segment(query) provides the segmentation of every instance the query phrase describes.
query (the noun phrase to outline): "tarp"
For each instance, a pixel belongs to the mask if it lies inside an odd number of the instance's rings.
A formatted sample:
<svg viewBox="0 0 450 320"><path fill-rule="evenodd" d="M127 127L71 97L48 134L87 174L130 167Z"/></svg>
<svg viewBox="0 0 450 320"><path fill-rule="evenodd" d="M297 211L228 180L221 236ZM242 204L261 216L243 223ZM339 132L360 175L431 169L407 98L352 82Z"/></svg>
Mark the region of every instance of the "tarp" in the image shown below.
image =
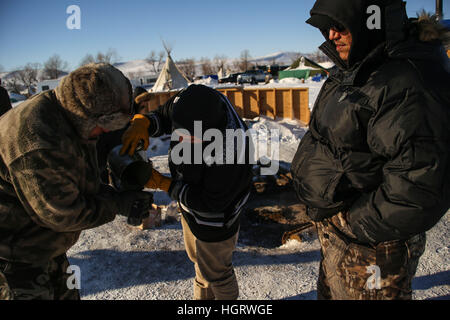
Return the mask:
<svg viewBox="0 0 450 320"><path fill-rule="evenodd" d="M279 73L278 75L280 80L284 78L291 78L306 79L310 77L311 73L312 70L306 69L308 70L291 70L279 71Z"/></svg>
<svg viewBox="0 0 450 320"><path fill-rule="evenodd" d="M309 77L313 77L319 74L324 75L328 75L326 69L320 66L320 65L305 57L301 57L292 64L289 68L282 71L279 71L278 76L280 80L284 78L289 78L308 79Z"/></svg>

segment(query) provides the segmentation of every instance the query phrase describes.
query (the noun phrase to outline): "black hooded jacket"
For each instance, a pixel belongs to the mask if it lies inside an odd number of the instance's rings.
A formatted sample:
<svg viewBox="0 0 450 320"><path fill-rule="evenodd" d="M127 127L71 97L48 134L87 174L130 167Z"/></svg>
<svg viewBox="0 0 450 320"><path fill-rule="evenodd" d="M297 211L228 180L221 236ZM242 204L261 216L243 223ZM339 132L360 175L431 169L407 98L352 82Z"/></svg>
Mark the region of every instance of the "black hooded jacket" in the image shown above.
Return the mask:
<svg viewBox="0 0 450 320"><path fill-rule="evenodd" d="M251 164L235 161L233 165L226 161L222 164L213 163L208 165L204 160L195 164L192 157L191 163L179 163L172 158L172 151L180 142L172 140L169 152L169 167L173 181L169 190L170 197L177 201L192 232L198 239L208 242L216 242L230 238L238 231L240 214L248 198L252 179ZM166 103L147 115L151 123L149 133L151 137L156 137L166 134L172 134L175 129L189 127L193 119L200 121L204 124L220 122L219 120L226 120L222 132L225 136L225 129L238 129L247 130L245 123L237 114L228 99L218 91L199 85L192 85L169 99ZM209 106L212 110L216 110L214 115L199 111L202 105ZM247 158L250 148L247 140L243 148ZM221 110L213 109L213 104L217 104ZM215 119L219 113L225 119ZM191 150L192 156L195 150ZM190 99L185 99L187 95Z"/></svg>
<svg viewBox="0 0 450 320"><path fill-rule="evenodd" d="M370 32L366 26L366 9L369 2L358 0L318 0L311 12L312 16L319 14L331 18L351 31L353 42L348 62L341 61L332 41L327 40L320 48L337 64L321 91L315 105L307 134L302 139L292 164L294 184L299 199L309 207L308 213L313 220L320 221L342 211L349 211L347 216L350 227L360 242L373 243L407 238L427 230L434 226L450 207L450 76L444 67L446 57L439 41L423 42L418 40L419 24L407 20L404 5L399 1L378 1L382 11L382 34L375 32L369 42ZM312 18L309 23L317 24ZM327 38L326 30L321 30Z"/></svg>

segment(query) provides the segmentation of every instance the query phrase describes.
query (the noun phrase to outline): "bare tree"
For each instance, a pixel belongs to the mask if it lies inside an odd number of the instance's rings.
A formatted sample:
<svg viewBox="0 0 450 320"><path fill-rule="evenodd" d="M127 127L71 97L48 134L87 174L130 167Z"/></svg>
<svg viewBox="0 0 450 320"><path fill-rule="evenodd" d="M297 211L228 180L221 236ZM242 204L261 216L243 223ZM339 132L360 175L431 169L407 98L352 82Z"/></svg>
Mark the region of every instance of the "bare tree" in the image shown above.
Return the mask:
<svg viewBox="0 0 450 320"><path fill-rule="evenodd" d="M329 61L329 58L320 50L316 50L315 52L307 56L311 59L316 62L324 62Z"/></svg>
<svg viewBox="0 0 450 320"><path fill-rule="evenodd" d="M210 59L205 57L203 57L200 59L201 67L203 75L208 75L215 74L216 72L216 71L212 64Z"/></svg>
<svg viewBox="0 0 450 320"><path fill-rule="evenodd" d="M179 68L190 81L193 81L195 77L196 73L196 69L195 60L194 58L189 58L191 59L186 59L178 61L177 64L177 65Z"/></svg>
<svg viewBox="0 0 450 320"><path fill-rule="evenodd" d="M157 67L156 63L157 63L156 55L155 51L151 51L151 52L147 57L145 60L152 66L154 72L157 73Z"/></svg>
<svg viewBox="0 0 450 320"><path fill-rule="evenodd" d="M96 58L96 62L99 63L107 63L112 64L116 62L117 62L118 56L117 51L114 49L110 48L106 53L98 52Z"/></svg>
<svg viewBox="0 0 450 320"><path fill-rule="evenodd" d="M5 82L5 86L9 92L10 91L19 94L24 88L24 86L20 78L20 74L19 76L20 71L14 71L8 74L8 78Z"/></svg>
<svg viewBox="0 0 450 320"><path fill-rule="evenodd" d="M46 78L51 79L56 79L62 75L64 70L68 68L68 63L62 60L59 55L54 55L48 59L44 64L44 74Z"/></svg>
<svg viewBox="0 0 450 320"><path fill-rule="evenodd" d="M27 63L27 65L17 72L18 76L19 79L28 90L28 94L32 94L32 87L37 84L38 80L38 73L41 66L39 63Z"/></svg>
<svg viewBox="0 0 450 320"><path fill-rule="evenodd" d="M249 69L250 65L250 57L249 50L245 50L241 52L241 55L239 60L235 61L234 66L238 71L245 71Z"/></svg>
<svg viewBox="0 0 450 320"><path fill-rule="evenodd" d="M165 53L164 51L160 51L157 56L157 53L156 55L155 51L151 51L151 52L147 57L145 60L151 65L154 73L159 73L162 68L162 63L165 57Z"/></svg>
<svg viewBox="0 0 450 320"><path fill-rule="evenodd" d="M94 63L96 62L95 59L92 55L93 54L87 54L82 60L80 63L80 67L90 63Z"/></svg>
<svg viewBox="0 0 450 320"><path fill-rule="evenodd" d="M86 55L82 60L80 63L80 67L81 66L91 63L107 63L112 64L118 61L118 55L116 50L109 48L107 52L103 53L99 51L95 57L91 54L86 54Z"/></svg>

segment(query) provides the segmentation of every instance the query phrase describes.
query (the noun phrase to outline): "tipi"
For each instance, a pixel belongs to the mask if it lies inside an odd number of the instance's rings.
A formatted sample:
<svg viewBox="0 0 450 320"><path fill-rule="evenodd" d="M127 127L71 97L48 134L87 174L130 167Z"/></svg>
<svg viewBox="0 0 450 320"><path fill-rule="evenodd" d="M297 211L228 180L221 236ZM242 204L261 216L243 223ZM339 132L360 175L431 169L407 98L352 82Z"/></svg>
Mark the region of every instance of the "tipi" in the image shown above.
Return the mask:
<svg viewBox="0 0 450 320"><path fill-rule="evenodd" d="M188 80L175 64L172 59L170 53L172 52L165 46L167 53L167 58L164 66L156 82L150 91L153 92L168 91L173 89L177 89L184 88L188 86Z"/></svg>

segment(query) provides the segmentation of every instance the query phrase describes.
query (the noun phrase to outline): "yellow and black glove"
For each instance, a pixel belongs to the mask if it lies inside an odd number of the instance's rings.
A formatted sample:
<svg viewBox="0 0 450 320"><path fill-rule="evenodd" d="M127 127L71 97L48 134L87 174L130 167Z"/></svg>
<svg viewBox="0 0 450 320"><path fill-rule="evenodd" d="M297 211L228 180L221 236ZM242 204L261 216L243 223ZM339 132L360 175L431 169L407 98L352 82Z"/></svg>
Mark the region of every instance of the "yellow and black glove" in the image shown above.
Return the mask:
<svg viewBox="0 0 450 320"><path fill-rule="evenodd" d="M133 118L130 123L130 125L123 135L122 138L122 143L123 145L120 151L120 156L127 152L131 156L133 155L140 141L142 140L144 144L143 146L145 151L149 145L149 132L150 120L145 116L141 114L136 114Z"/></svg>
<svg viewBox="0 0 450 320"><path fill-rule="evenodd" d="M157 171L154 169L152 169L152 175L151 177L146 184L145 187L151 189L159 189L168 192L171 184L172 183L172 179L161 174Z"/></svg>

